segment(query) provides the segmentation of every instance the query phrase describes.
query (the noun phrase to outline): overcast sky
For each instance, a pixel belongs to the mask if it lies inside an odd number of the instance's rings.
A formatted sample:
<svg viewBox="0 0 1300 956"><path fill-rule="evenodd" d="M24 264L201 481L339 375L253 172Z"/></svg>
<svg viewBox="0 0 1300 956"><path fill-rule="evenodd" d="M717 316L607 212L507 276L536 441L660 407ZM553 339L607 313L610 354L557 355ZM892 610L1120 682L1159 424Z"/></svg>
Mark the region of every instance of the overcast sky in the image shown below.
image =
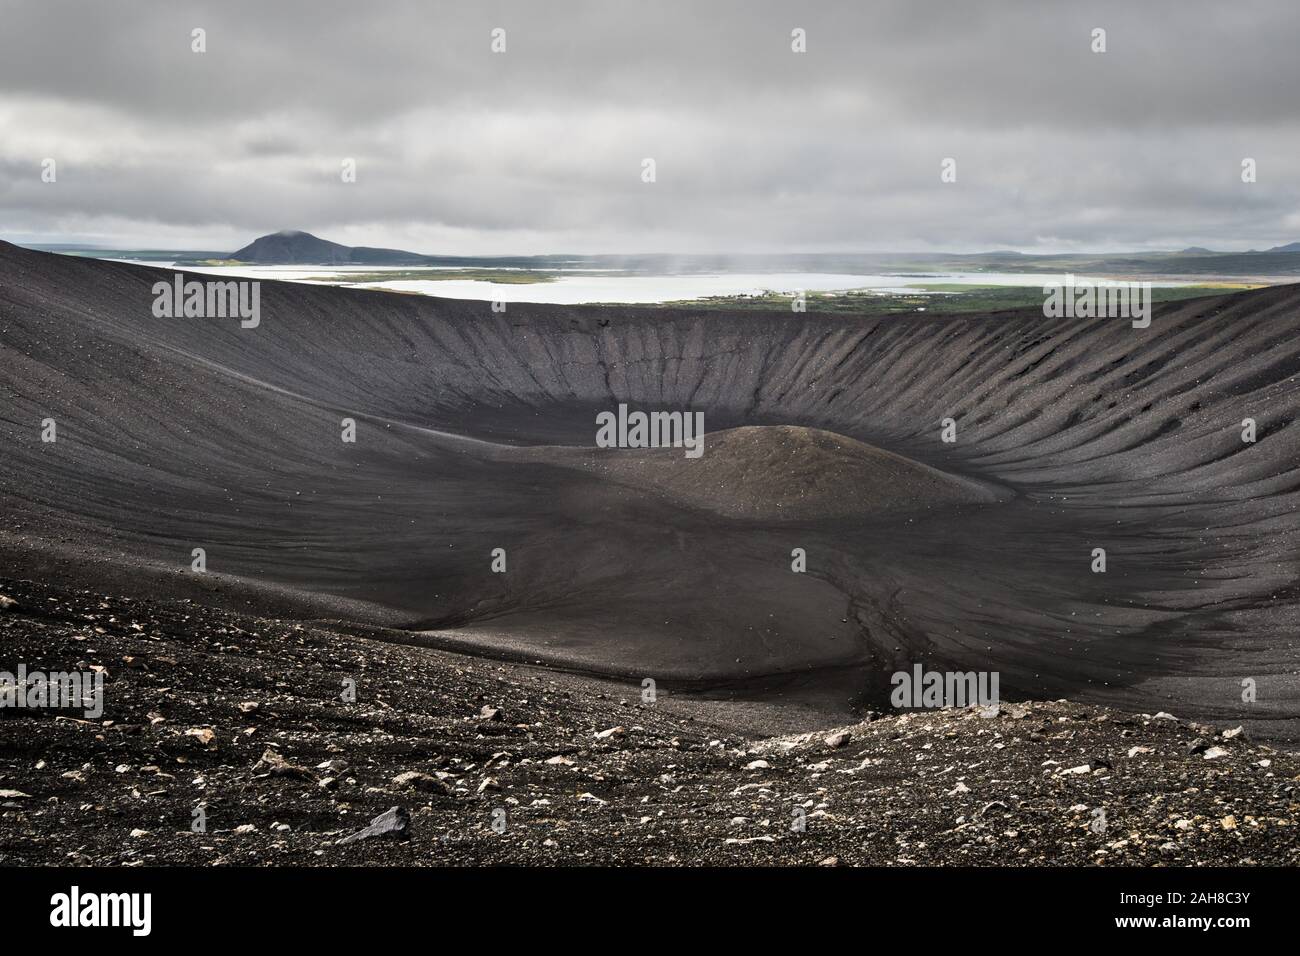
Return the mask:
<svg viewBox="0 0 1300 956"><path fill-rule="evenodd" d="M0 237L23 242L91 241L130 247L232 250L263 233L291 227L350 244L386 245L430 253L1078 250L1268 246L1300 239L1300 1L986 2L683 2L644 0L485 2L313 2L0 0ZM206 53L191 52L193 28L206 29ZM1256 159L1258 182L1242 183L1241 163ZM341 162L356 159L357 182L341 182ZM941 182L941 162L955 158L957 182ZM505 29L506 52L491 52L491 30ZM1092 30L1105 28L1107 53L1093 53ZM791 51L793 29L806 30L806 54ZM642 159L655 159L657 181L642 183ZM40 178L45 158L56 159L56 183Z"/></svg>

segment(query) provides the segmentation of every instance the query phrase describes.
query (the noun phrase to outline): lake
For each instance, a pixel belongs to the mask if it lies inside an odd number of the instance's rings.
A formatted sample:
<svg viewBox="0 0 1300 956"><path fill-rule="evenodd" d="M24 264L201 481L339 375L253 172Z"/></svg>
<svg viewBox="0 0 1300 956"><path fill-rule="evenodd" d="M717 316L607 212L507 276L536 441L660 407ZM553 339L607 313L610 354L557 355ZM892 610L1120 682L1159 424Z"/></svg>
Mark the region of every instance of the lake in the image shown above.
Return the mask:
<svg viewBox="0 0 1300 956"><path fill-rule="evenodd" d="M408 278L358 283L351 276L411 272L411 267L365 267L246 266L186 267L186 271L220 276L341 285L470 300L564 304L603 303L642 304L771 293L871 291L886 294L925 292L928 287L949 285L1038 287L1065 282L1065 274L966 272L871 274L799 273L686 273L651 275L610 270L602 274L587 270L566 274L562 270L554 280L530 283L506 283L467 278L441 280ZM1151 282L1156 287L1179 287L1191 284L1184 281L1161 280ZM459 268L420 267L425 272L454 271L460 274L476 270ZM1089 278L1096 285L1114 285L1123 280ZM171 267L173 263L146 263ZM1090 277L1076 276L1076 282Z"/></svg>

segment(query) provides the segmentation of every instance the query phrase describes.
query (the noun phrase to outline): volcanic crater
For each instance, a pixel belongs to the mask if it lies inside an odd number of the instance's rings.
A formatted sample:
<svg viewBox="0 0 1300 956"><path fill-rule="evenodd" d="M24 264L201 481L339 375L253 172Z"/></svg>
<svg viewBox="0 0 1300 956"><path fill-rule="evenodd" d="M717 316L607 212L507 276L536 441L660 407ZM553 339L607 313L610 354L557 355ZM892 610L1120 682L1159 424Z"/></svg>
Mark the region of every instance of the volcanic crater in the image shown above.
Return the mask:
<svg viewBox="0 0 1300 956"><path fill-rule="evenodd" d="M883 704L890 672L922 663L929 669L998 670L1004 698L1075 698L1134 709L1168 709L1251 724L1261 736L1296 736L1300 557L1299 291L1280 287L1159 305L1149 329L1110 319L1049 320L1037 312L887 317L513 304L502 314L482 303L263 281L260 325L246 330L235 320L154 318L151 287L170 272L127 264L57 256L0 244L1 550L11 575L386 629L391 637L679 687L696 693L797 701L840 713ZM597 413L618 406L704 412L705 451L592 448ZM193 548L205 550L207 574L191 571ZM44 420L57 422L57 442L41 441ZM356 421L356 442L341 440L345 418ZM792 571L793 550L806 553L807 571ZM1256 422L1256 441L1242 441L1243 420ZM946 418L955 420L956 441L940 439ZM1257 699L1243 701L1244 679L1256 682ZM506 572L491 569L496 549L505 551Z"/></svg>

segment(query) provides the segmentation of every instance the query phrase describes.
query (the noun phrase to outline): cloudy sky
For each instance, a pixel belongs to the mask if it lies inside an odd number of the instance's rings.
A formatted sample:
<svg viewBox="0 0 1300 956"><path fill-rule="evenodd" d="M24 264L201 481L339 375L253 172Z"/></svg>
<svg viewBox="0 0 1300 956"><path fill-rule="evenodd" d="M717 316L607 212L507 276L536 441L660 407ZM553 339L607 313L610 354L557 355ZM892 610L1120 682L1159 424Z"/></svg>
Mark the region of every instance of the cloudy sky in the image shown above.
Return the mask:
<svg viewBox="0 0 1300 956"><path fill-rule="evenodd" d="M232 250L264 232L297 227L340 242L401 247L429 253L660 252L976 250L1079 251L1207 246L1239 250L1300 240L1300 2L952 0L948 2L701 2L601 0L293 2L0 0L0 237L21 242L95 242L130 247ZM1241 182L1245 157L1257 161L1257 183ZM955 158L957 182L941 182L941 162ZM341 181L343 159L356 159L356 183ZM1094 27L1106 29L1106 53L1092 52ZM206 53L191 51L193 29L206 30ZM790 49L795 28L806 30L806 53ZM642 182L642 160L655 159L656 182ZM494 28L505 29L505 53L490 50ZM46 158L56 160L56 182L41 181Z"/></svg>

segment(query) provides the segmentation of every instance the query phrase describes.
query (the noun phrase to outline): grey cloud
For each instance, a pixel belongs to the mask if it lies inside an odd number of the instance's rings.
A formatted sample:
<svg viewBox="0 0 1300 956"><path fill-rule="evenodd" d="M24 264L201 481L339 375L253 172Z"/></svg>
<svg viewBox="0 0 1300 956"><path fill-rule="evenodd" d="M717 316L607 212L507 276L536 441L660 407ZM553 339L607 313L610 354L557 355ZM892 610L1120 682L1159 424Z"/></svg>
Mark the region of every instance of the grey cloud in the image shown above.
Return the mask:
<svg viewBox="0 0 1300 956"><path fill-rule="evenodd" d="M1292 100L1300 82L1300 9L1292 2L980 3L581 2L445 3L170 2L90 5L53 0L12 0L0 41L0 216L5 236L43 239L177 237L216 248L276 228L304 228L347 241L415 245L428 252L481 252L949 248L1111 248L1192 243L1239 249L1293 240L1300 201L1300 127ZM345 187L336 176L342 156L359 161L359 183ZM1245 187L1238 174L1244 155L1260 160L1260 182ZM39 161L53 154L61 164L58 184L40 183ZM939 183L939 161L958 159L958 183ZM490 29L507 29L507 54L488 52ZM790 53L790 29L807 29L808 54ZM638 181L644 156L658 161L658 183ZM193 27L207 29L208 53L189 52ZM1088 49L1093 27L1107 29L1108 53Z"/></svg>

